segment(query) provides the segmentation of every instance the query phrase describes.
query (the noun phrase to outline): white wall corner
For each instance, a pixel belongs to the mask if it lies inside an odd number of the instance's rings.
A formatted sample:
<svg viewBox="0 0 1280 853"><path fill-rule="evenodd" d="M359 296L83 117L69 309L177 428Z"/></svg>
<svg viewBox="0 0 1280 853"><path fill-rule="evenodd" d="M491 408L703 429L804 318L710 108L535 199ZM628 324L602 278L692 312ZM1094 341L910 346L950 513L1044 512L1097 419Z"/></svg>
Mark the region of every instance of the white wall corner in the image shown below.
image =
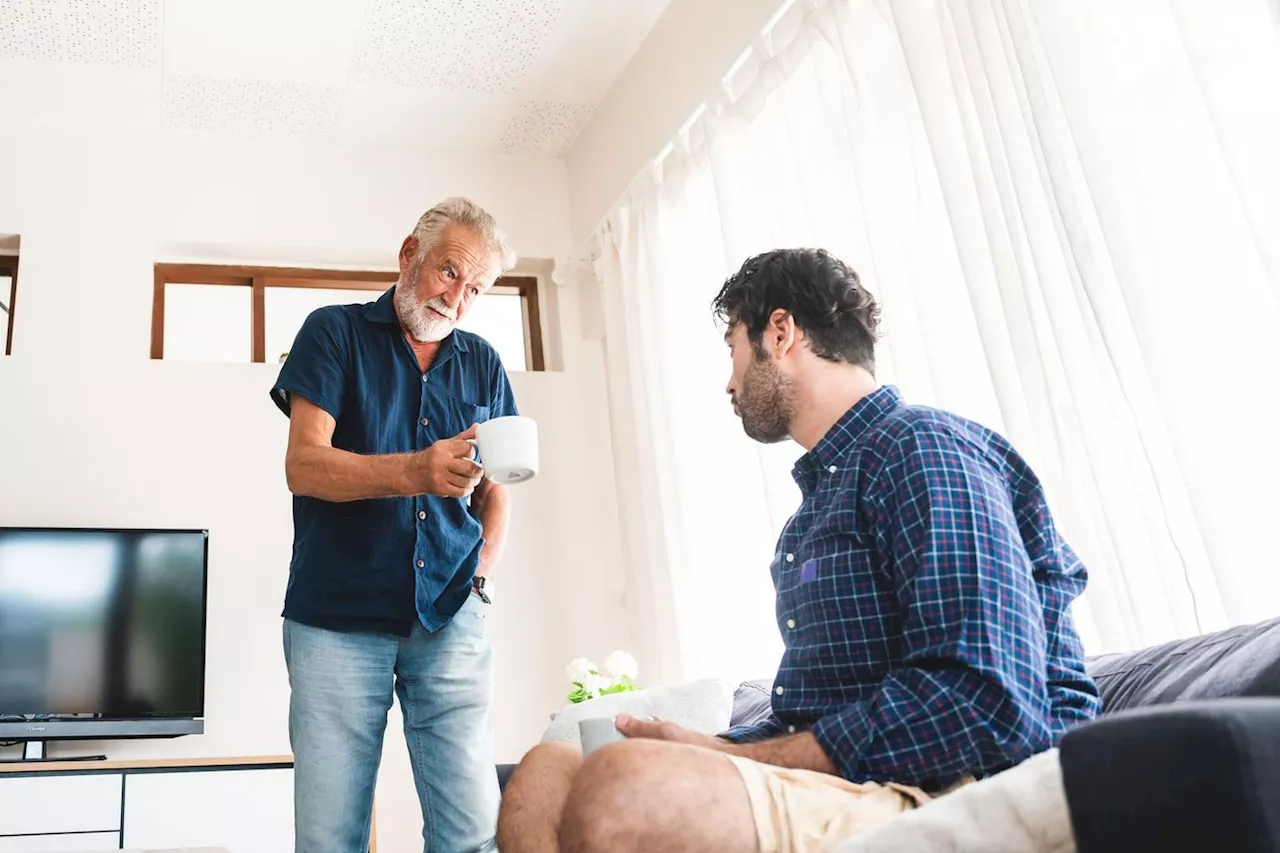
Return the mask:
<svg viewBox="0 0 1280 853"><path fill-rule="evenodd" d="M566 277L566 283L573 286L577 295L580 330L582 338L589 341L603 341L605 337L605 323L603 303L603 285L595 271L593 259L587 256L583 256L574 260Z"/></svg>
<svg viewBox="0 0 1280 853"><path fill-rule="evenodd" d="M567 157L572 246L581 246L643 168L656 157L702 102L716 94L722 79L742 52L755 41L787 0L673 0L584 129Z"/></svg>

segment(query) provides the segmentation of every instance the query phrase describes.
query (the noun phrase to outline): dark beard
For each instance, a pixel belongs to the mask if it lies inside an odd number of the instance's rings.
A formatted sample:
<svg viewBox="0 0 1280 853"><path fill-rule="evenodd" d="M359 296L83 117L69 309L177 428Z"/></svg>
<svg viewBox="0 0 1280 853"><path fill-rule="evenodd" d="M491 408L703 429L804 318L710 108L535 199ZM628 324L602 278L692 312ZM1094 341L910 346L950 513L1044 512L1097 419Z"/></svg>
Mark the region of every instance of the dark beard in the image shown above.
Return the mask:
<svg viewBox="0 0 1280 853"><path fill-rule="evenodd" d="M793 412L793 391L789 382L767 357L755 361L744 376L742 393L736 399L744 430L749 437L758 442L768 444L777 443L789 437L789 428Z"/></svg>

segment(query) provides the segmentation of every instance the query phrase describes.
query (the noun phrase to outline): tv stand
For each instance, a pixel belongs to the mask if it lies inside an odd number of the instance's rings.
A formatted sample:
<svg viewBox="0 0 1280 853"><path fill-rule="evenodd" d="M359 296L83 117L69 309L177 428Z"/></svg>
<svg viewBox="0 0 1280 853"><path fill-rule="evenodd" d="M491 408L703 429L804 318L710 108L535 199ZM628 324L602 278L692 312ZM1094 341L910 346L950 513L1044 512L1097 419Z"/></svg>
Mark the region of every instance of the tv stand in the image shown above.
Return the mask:
<svg viewBox="0 0 1280 853"><path fill-rule="evenodd" d="M278 853L295 848L293 756L273 756L132 759L91 762L45 761L0 765L0 850L6 853L63 850L75 847L86 850L167 850L211 847L248 853ZM371 825L368 852L377 853Z"/></svg>
<svg viewBox="0 0 1280 853"><path fill-rule="evenodd" d="M23 755L19 758L0 759L0 764L7 764L56 761L61 762L106 761L106 755L97 755L49 758L47 751L47 742L43 740L29 740L24 743Z"/></svg>

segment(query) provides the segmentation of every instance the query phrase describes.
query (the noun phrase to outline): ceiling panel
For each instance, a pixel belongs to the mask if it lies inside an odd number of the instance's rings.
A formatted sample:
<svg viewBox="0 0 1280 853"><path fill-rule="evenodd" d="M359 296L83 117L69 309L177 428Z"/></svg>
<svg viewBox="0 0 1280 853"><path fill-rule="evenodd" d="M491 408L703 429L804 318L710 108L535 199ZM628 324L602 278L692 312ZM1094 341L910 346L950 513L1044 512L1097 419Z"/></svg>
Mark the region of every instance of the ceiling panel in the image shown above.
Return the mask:
<svg viewBox="0 0 1280 853"><path fill-rule="evenodd" d="M277 82L268 80L241 80L184 75L166 77L163 114L168 129L182 132L234 136L273 136L322 135L332 127L341 93L340 87Z"/></svg>
<svg viewBox="0 0 1280 853"><path fill-rule="evenodd" d="M591 106L572 103L538 101L521 103L516 114L505 128L500 141L502 150L509 153L553 157L559 157L567 153L594 110Z"/></svg>
<svg viewBox="0 0 1280 853"><path fill-rule="evenodd" d="M158 66L160 54L161 0L0 0L0 60L30 59L81 64L145 67Z"/></svg>
<svg viewBox="0 0 1280 853"><path fill-rule="evenodd" d="M566 0L375 0L365 24L353 70L355 82L424 87L439 90L508 94L517 91L564 8Z"/></svg>

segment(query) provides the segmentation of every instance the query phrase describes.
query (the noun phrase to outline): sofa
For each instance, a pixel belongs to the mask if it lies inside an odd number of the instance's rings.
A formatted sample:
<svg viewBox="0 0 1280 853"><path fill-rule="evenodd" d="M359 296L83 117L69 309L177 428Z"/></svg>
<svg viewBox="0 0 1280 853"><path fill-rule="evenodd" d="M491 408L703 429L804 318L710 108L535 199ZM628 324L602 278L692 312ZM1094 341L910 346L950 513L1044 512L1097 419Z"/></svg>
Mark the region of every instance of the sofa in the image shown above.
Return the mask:
<svg viewBox="0 0 1280 853"><path fill-rule="evenodd" d="M1220 850L1235 853L1280 853L1280 618L1120 655L1103 656L1088 662L1104 700L1104 717L1065 735L1060 749L1064 785L1079 853L1118 853L1141 850L1180 851Z"/></svg>
<svg viewBox="0 0 1280 853"><path fill-rule="evenodd" d="M1104 701L1103 718L1067 734L1060 745L1064 779L1079 853L1114 853L1137 850L1199 850L1211 846L1224 851L1280 851L1280 618L1124 653L1095 656L1086 662ZM731 725L749 724L770 714L771 682L767 679L742 683L735 691ZM504 786L515 766L498 765L499 784Z"/></svg>

